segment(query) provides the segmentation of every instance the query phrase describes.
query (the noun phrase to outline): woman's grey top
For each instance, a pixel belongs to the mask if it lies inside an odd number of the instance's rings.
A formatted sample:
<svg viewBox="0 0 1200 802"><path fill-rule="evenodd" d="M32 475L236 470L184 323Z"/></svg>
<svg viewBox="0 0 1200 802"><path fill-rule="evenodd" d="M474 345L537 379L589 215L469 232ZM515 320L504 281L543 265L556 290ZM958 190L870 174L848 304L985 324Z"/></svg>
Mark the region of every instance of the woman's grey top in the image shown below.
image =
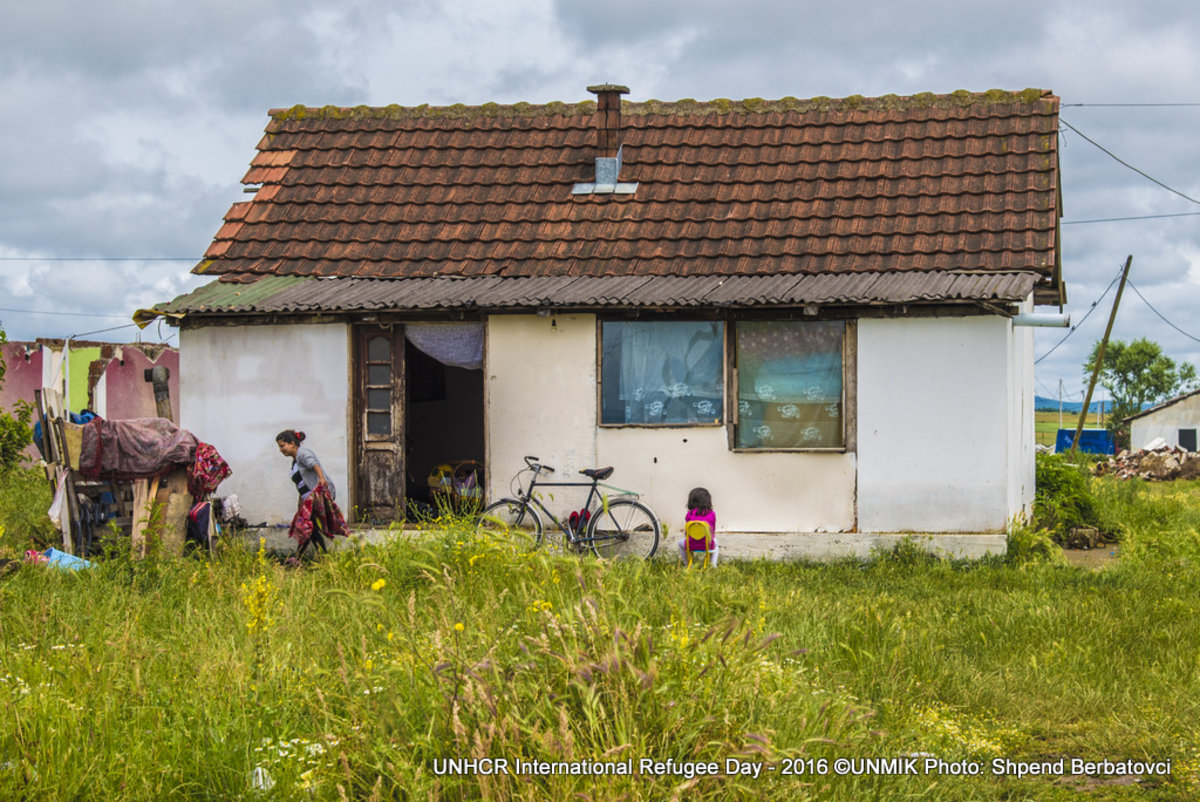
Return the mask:
<svg viewBox="0 0 1200 802"><path fill-rule="evenodd" d="M318 486L319 478L315 467L321 463L314 452L306 446L299 446L294 458L293 469L294 473L298 472L304 485L303 489L298 486L302 495L306 495ZM336 498L336 487L326 471L327 486L332 497Z"/></svg>

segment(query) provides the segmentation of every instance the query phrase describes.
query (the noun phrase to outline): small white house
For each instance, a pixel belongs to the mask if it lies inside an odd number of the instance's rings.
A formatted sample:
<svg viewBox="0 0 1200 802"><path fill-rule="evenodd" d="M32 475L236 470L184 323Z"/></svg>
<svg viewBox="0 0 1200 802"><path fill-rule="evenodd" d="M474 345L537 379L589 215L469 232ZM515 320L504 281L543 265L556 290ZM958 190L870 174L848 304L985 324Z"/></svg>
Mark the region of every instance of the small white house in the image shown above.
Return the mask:
<svg viewBox="0 0 1200 802"><path fill-rule="evenodd" d="M1161 438L1172 448L1176 447L1193 452L1197 451L1197 431L1200 427L1200 388L1157 405L1129 418L1131 436L1130 443L1134 449L1139 449L1157 438Z"/></svg>
<svg viewBox="0 0 1200 802"><path fill-rule="evenodd" d="M677 533L689 489L705 485L713 496L726 554L815 555L860 552L911 533L932 534L932 544L963 555L1003 550L1008 522L1028 512L1034 493L1033 337L1013 316L1064 299L1059 262L1058 98L1042 91L832 100L621 102L625 87L593 86L597 103L501 106L276 110L245 181L256 194L232 207L198 271L218 280L152 310L181 326L182 424L208 436L235 469L223 487L239 495L248 520L287 521L296 499L273 437L280 429L303 429L338 486L341 505L358 521L396 515L437 463L468 458L485 464L487 497L506 496L524 455L536 455L566 476L584 468L614 465L613 484L639 491ZM578 501L561 492L563 513Z"/></svg>

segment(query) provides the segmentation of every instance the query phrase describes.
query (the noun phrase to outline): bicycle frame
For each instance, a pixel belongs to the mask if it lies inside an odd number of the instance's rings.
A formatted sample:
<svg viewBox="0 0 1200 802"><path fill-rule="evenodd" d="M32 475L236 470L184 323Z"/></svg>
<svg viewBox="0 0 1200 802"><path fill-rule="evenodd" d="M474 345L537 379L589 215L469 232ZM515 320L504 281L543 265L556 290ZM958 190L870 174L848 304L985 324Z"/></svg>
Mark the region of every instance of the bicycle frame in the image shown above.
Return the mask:
<svg viewBox="0 0 1200 802"><path fill-rule="evenodd" d="M569 543L574 546L590 546L593 542L609 539L587 537L583 531L577 534L566 524L561 521L534 492L535 487L588 487L589 491L583 508L591 511L594 500L603 499L603 494L599 491L600 487L617 491L621 497L640 498L638 493L604 484L595 479L589 482L538 482L541 471L545 466L529 467L533 472L528 488L523 492L516 493L517 498L535 506L563 533Z"/></svg>

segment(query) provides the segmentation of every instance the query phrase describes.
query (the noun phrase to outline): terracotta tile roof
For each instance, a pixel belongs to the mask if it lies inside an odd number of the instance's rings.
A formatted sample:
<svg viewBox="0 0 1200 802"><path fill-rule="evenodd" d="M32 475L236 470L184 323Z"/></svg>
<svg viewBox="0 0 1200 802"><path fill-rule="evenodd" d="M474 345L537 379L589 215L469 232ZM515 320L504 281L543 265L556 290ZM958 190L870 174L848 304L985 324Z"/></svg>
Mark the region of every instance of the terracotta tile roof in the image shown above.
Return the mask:
<svg viewBox="0 0 1200 802"><path fill-rule="evenodd" d="M1035 90L935 96L728 102L622 103L622 182L637 182L634 194L571 194L576 183L595 181L596 103L465 107L301 108L274 111L244 183L262 185L251 201L233 204L197 272L245 282L262 275L367 277L500 276L703 276L813 274L956 270L1035 271L1047 285L1057 285L1059 193L1056 96Z"/></svg>

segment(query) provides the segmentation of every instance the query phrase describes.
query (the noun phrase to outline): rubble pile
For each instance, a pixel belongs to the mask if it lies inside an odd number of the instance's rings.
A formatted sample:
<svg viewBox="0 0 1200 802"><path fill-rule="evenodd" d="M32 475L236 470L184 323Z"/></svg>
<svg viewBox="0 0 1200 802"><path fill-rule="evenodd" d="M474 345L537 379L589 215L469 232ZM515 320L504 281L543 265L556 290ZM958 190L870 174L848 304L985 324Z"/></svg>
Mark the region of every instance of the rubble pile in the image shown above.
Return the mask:
<svg viewBox="0 0 1200 802"><path fill-rule="evenodd" d="M1097 476L1110 475L1120 479L1140 478L1151 481L1163 481L1200 478L1200 453L1170 447L1160 437L1139 451L1123 450L1113 457L1094 466L1093 474Z"/></svg>

